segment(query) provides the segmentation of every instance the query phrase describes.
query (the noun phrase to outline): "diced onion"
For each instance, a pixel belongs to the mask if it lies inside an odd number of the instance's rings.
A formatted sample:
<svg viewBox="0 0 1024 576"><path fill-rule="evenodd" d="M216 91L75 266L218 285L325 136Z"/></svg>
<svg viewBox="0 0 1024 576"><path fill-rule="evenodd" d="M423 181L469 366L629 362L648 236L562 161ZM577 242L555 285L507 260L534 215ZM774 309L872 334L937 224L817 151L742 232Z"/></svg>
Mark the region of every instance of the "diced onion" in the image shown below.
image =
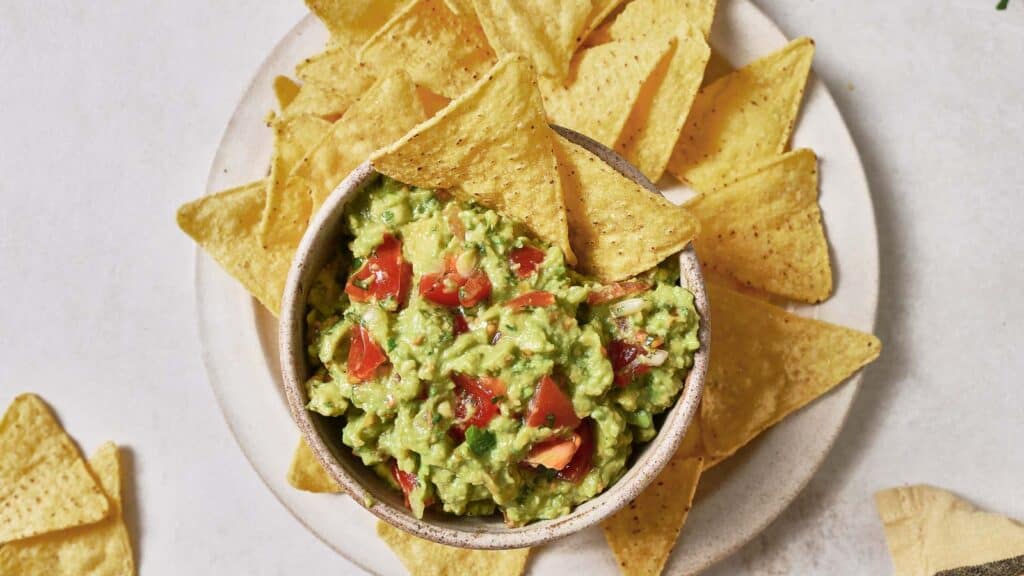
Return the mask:
<svg viewBox="0 0 1024 576"><path fill-rule="evenodd" d="M478 262L477 253L475 250L464 250L456 260L455 266L456 270L460 276L467 278L475 271Z"/></svg>
<svg viewBox="0 0 1024 576"><path fill-rule="evenodd" d="M610 314L614 317L619 317L628 316L643 311L646 306L646 302L641 298L630 298L614 304L609 307Z"/></svg>
<svg viewBox="0 0 1024 576"><path fill-rule="evenodd" d="M643 355L638 356L636 360L639 364L650 366L661 366L668 358L668 352L665 350L655 349Z"/></svg>

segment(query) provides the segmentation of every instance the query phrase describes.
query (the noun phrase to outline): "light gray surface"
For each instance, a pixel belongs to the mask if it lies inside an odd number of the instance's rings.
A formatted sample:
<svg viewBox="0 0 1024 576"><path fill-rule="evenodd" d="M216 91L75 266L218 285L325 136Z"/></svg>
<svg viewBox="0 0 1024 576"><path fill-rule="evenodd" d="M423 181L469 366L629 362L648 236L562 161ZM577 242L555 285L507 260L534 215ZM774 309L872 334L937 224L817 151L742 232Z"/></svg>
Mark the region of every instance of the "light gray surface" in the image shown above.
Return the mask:
<svg viewBox="0 0 1024 576"><path fill-rule="evenodd" d="M350 573L352 567L305 531L260 483L233 442L206 383L192 315L192 246L172 225L176 205L201 193L223 125L262 58L305 11L298 0L251 3L236 0L82 4L47 0L35 3L0 2L0 135L0 295L0 405L24 389L37 391L54 404L65 425L88 453L108 438L130 447L137 506L129 509L144 574L249 574ZM879 487L925 481L954 489L981 505L1024 518L1021 388L1024 261L1022 144L1024 140L1024 3L1014 0L1006 12L995 11L995 0L950 2L775 0L757 2L789 35L810 34L819 42L815 68L831 88L857 141L874 194L882 246L882 295L878 328L887 348L878 364L868 370L848 425L826 464L792 508L759 538L711 573L883 574L890 570L870 494Z"/></svg>

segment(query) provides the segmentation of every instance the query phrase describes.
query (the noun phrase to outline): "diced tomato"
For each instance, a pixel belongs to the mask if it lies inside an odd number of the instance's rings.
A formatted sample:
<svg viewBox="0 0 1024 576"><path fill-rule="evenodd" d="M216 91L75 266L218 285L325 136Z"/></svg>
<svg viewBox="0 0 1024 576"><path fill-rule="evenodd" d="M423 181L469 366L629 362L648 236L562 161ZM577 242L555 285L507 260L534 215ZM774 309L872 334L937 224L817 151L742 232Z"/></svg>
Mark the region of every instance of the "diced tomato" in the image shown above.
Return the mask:
<svg viewBox="0 0 1024 576"><path fill-rule="evenodd" d="M457 311L453 316L453 335L457 337L462 334L469 332L469 327L466 318L462 313Z"/></svg>
<svg viewBox="0 0 1024 576"><path fill-rule="evenodd" d="M593 456L595 449L593 422L589 418L582 421L576 432L580 438L580 444L569 463L563 468L559 470L559 477L570 482L577 483L583 479L592 468Z"/></svg>
<svg viewBox="0 0 1024 576"><path fill-rule="evenodd" d="M541 378L530 402L525 422L527 426L535 426L547 425L553 428L565 427L573 429L580 423L579 417L575 414L571 400L553 379L548 374Z"/></svg>
<svg viewBox="0 0 1024 576"><path fill-rule="evenodd" d="M646 354L646 350L642 347L632 343L620 340L613 340L607 347L608 356L613 368L615 384L623 388L631 383L634 377L646 373L650 370L649 366L635 363L636 359Z"/></svg>
<svg viewBox="0 0 1024 576"><path fill-rule="evenodd" d="M361 325L357 325L352 333L347 362L348 375L359 380L366 380L373 376L378 367L387 362L387 357L381 347L374 341L370 332Z"/></svg>
<svg viewBox="0 0 1024 576"><path fill-rule="evenodd" d="M457 272L454 258L448 257L446 261L446 268L444 272L426 274L420 279L419 292L424 298L436 304L448 307L466 306L470 307L475 305L489 297L492 287L490 280L484 272L479 270L474 271L469 277L464 277Z"/></svg>
<svg viewBox="0 0 1024 576"><path fill-rule="evenodd" d="M486 274L481 271L476 271L468 278L467 278L459 293L459 300L461 305L467 307L471 307L486 299L490 295L492 288L491 282Z"/></svg>
<svg viewBox="0 0 1024 576"><path fill-rule="evenodd" d="M530 246L525 246L511 250L509 258L514 267L517 277L522 278L526 278L532 274L544 259L545 253L540 249Z"/></svg>
<svg viewBox="0 0 1024 576"><path fill-rule="evenodd" d="M506 305L514 310L521 310L528 307L546 307L555 304L555 298L552 293L543 291L531 291L520 295L508 301Z"/></svg>
<svg viewBox="0 0 1024 576"><path fill-rule="evenodd" d="M390 466L391 476L400 487L403 493L405 506L411 508L409 497L413 490L419 486L419 482L418 478L415 474L403 471L399 468L396 460L392 459ZM427 498L424 502L426 506L430 506L433 502L432 498Z"/></svg>
<svg viewBox="0 0 1024 576"><path fill-rule="evenodd" d="M403 260L401 241L389 234L385 234L382 242L361 268L349 278L345 290L352 300L359 302L367 302L373 299L382 300L389 297L394 298L401 306L407 299L411 285L412 275L412 265Z"/></svg>
<svg viewBox="0 0 1024 576"><path fill-rule="evenodd" d="M561 470L569 464L581 444L581 436L575 432L570 438L556 438L537 444L532 448L523 462L528 465L535 468L539 466L554 470Z"/></svg>
<svg viewBox="0 0 1024 576"><path fill-rule="evenodd" d="M588 303L592 305L597 305L615 300L626 296L643 292L649 289L650 285L646 283L638 281L626 281L603 286L592 291L588 296Z"/></svg>
<svg viewBox="0 0 1024 576"><path fill-rule="evenodd" d="M456 385L456 401L455 412L456 420L453 426L454 438L460 442L464 437L465 430L474 425L482 429L500 412L496 403L496 398L506 393L506 386L498 379L490 376L474 377L462 374L453 374L452 379Z"/></svg>

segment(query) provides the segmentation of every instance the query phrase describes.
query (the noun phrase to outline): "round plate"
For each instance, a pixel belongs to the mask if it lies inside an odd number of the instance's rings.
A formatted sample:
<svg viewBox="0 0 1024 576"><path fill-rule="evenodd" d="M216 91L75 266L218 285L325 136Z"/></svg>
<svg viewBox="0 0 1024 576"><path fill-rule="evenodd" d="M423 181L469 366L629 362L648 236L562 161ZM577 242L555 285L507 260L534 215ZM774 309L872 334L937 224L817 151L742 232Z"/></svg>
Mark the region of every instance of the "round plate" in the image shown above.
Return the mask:
<svg viewBox="0 0 1024 576"><path fill-rule="evenodd" d="M279 366L276 320L204 254L197 252L196 275L198 321L209 378L226 420L243 452L268 487L299 520L333 549L368 571L383 574L404 574L404 569L375 533L375 517L345 496L304 493L290 487L284 478L299 436L284 399ZM666 574L694 574L736 550L766 527L797 495L822 462L842 426L859 384L859 376L778 425L732 458L713 469L702 479L694 508L666 568ZM792 146L814 148L820 159L820 201L832 251L836 288L834 296L821 306L793 308L800 313L870 332L873 328L878 294L878 253L873 208L857 150L826 86L811 77ZM274 105L271 83L277 74L290 74L296 62L322 49L327 36L321 25L309 15L286 36L264 62L228 124L210 173L207 194L265 177L273 140L262 119ZM721 0L710 42L730 62L742 64L783 46L787 38L748 0ZM616 565L599 529L593 528L537 549L529 567L533 573L615 573ZM685 193L682 187L665 183L666 196L679 200Z"/></svg>

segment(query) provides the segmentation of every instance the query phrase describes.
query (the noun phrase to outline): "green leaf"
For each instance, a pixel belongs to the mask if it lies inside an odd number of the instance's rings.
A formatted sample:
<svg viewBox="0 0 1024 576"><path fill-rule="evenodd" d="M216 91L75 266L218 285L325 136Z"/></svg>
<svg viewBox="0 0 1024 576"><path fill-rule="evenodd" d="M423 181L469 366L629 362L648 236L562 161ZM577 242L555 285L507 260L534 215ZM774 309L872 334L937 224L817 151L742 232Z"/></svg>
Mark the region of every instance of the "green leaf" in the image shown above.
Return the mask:
<svg viewBox="0 0 1024 576"><path fill-rule="evenodd" d="M481 456L486 454L496 446L496 436L492 431L486 430L482 430L475 426L470 426L466 431L465 437L471 451L477 455Z"/></svg>

